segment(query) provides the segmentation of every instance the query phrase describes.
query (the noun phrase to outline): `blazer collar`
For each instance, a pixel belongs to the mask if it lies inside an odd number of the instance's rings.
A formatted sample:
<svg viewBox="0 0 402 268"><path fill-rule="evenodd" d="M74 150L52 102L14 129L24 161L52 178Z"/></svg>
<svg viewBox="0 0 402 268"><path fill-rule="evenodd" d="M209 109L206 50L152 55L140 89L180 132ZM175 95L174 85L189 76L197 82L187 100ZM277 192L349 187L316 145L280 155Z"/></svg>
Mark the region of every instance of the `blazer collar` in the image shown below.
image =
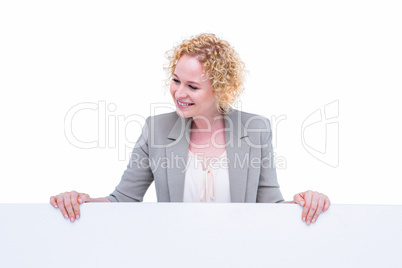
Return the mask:
<svg viewBox="0 0 402 268"><path fill-rule="evenodd" d="M190 133L189 131L191 127L192 118L185 118L178 116L176 117L178 117L175 123L169 133L167 138L170 140L176 140L180 139L186 135L189 135Z"/></svg>
<svg viewBox="0 0 402 268"><path fill-rule="evenodd" d="M241 112L235 109L230 109L227 114L223 115L225 122L225 139L226 137L226 132L231 131L232 134L239 139L249 136L248 135L247 131L241 121ZM191 118L184 118L177 116L178 117L175 123L169 133L167 138L171 140L176 140L180 138L188 132L188 136L190 133L191 124L193 119Z"/></svg>
<svg viewBox="0 0 402 268"><path fill-rule="evenodd" d="M224 115L225 127L226 152L228 159L229 176L231 197L231 202L244 202L246 192L248 169L248 159L250 151L250 147L244 140L248 135L241 120L241 112L232 108L228 113ZM190 137L192 118L183 118L178 116L177 120L169 133L167 138L171 141L166 147L166 155L173 163L173 167L167 169L167 176L170 199L171 202L183 202L184 185Z"/></svg>

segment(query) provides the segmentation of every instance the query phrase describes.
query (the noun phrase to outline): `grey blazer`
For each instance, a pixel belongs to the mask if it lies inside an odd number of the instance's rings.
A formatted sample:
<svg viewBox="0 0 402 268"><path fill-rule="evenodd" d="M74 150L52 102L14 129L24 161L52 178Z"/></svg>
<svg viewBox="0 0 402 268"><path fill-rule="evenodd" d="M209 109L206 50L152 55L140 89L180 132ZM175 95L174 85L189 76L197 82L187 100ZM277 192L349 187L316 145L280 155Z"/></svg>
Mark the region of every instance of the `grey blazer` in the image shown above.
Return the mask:
<svg viewBox="0 0 402 268"><path fill-rule="evenodd" d="M184 185L192 118L182 118L174 112L148 117L138 140L133 150L128 166L115 190L107 198L113 202L141 202L146 191L151 183L155 181L156 192L158 202L183 202ZM223 115L225 122L225 134L227 161L229 169L229 175L231 202L264 202L275 203L284 201L277 180L272 147L272 134L269 120L260 116L231 109L227 115Z"/></svg>

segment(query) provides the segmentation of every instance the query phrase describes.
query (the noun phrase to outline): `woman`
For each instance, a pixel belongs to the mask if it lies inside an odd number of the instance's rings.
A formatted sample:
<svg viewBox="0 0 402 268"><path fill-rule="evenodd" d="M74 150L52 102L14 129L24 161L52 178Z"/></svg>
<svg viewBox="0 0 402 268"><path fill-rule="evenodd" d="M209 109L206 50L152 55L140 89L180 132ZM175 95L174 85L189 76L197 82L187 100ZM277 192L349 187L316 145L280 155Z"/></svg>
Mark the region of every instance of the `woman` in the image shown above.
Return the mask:
<svg viewBox="0 0 402 268"><path fill-rule="evenodd" d="M189 40L184 41L170 52L168 69L171 95L176 106L176 112L148 117L142 133L135 146L129 163L120 183L109 197L101 198L92 198L87 194L74 191L66 192L50 198L50 203L72 222L80 217L79 205L86 202L141 202L144 195L150 184L155 181L158 202L245 202L296 203L303 206L302 220L308 224L315 222L320 214L328 210L330 203L328 197L323 194L311 191L303 192L295 195L293 201L283 202L273 163L272 136L269 120L260 116L239 111L230 107L243 91L244 65L232 47L225 41L218 39L214 34L202 34Z"/></svg>

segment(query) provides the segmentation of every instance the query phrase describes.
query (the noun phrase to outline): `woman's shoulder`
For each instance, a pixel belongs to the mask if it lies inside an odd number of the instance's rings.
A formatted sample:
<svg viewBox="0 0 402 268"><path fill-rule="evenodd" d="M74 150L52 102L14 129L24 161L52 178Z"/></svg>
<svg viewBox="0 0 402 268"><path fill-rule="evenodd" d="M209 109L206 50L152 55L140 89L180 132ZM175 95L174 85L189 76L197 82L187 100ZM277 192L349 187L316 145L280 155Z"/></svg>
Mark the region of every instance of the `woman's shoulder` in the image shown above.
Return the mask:
<svg viewBox="0 0 402 268"><path fill-rule="evenodd" d="M149 116L146 120L147 127L150 129L156 130L161 136L164 132L167 136L172 128L181 128L185 126L186 125L186 121L187 119L179 117L176 112L169 112L171 113L166 113L155 115Z"/></svg>
<svg viewBox="0 0 402 268"><path fill-rule="evenodd" d="M166 125L171 125L175 123L179 117L176 112L168 112L170 113L165 113L161 114L153 115L147 117L146 122L149 124L161 126Z"/></svg>
<svg viewBox="0 0 402 268"><path fill-rule="evenodd" d="M270 121L267 117L260 115L252 113L242 111L235 109L231 109L228 113L229 118L233 119L240 120L242 125L247 129L255 129L255 128L259 129L264 128L265 130L268 126L270 129Z"/></svg>

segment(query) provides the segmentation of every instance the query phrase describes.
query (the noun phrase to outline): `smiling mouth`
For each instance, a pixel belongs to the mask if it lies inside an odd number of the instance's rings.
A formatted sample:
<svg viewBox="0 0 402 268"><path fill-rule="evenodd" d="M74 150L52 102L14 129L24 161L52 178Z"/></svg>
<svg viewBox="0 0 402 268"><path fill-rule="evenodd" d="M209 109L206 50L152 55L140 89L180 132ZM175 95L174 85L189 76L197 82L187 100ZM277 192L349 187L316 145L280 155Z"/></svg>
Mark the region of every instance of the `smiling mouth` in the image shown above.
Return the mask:
<svg viewBox="0 0 402 268"><path fill-rule="evenodd" d="M193 103L184 103L177 100L177 103L181 106L191 106L195 104Z"/></svg>

